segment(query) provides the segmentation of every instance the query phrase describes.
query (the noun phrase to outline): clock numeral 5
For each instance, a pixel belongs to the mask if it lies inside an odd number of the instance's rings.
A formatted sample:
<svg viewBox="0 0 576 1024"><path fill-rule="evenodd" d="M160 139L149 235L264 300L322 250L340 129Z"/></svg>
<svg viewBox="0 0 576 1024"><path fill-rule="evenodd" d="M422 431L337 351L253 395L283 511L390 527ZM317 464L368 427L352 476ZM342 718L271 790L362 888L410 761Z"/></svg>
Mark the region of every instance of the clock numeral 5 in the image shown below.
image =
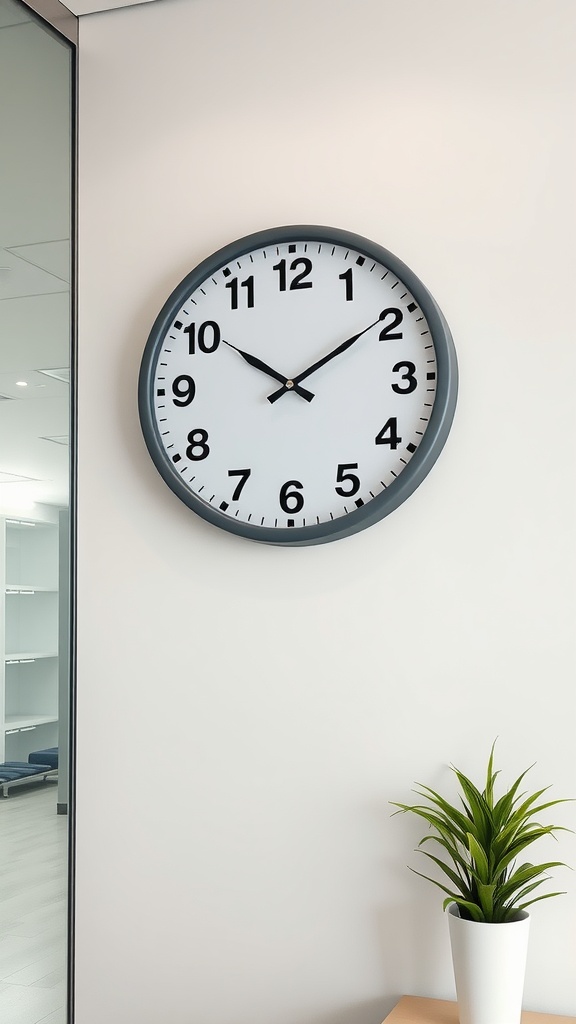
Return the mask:
<svg viewBox="0 0 576 1024"><path fill-rule="evenodd" d="M240 479L235 488L232 495L232 501L238 501L242 491L247 481L251 474L251 469L239 469L237 470L228 470L228 476L232 477L238 476Z"/></svg>
<svg viewBox="0 0 576 1024"><path fill-rule="evenodd" d="M303 257L295 259L290 263L290 271L297 271L301 266L301 269L292 280L289 286L289 290L294 290L312 288L313 285L311 281L305 281L304 278L308 277L312 270L312 261L308 258ZM287 286L286 259L281 259L278 264L273 266L273 270L277 271L279 275L279 291L285 291Z"/></svg>
<svg viewBox="0 0 576 1024"><path fill-rule="evenodd" d="M220 326L214 321L209 320L202 323L196 332L196 323L192 323L183 329L189 336L189 344L188 351L190 355L196 354L196 348L203 353L212 353L218 348L221 338Z"/></svg>
<svg viewBox="0 0 576 1024"><path fill-rule="evenodd" d="M300 481L294 480L290 480L281 486L279 497L279 502L283 511L291 514L300 512L304 505L304 499L302 494L294 488L302 489L303 485Z"/></svg>
<svg viewBox="0 0 576 1024"><path fill-rule="evenodd" d="M194 399L196 388L194 380L191 376L182 374L176 377L172 384L172 391L174 395L173 402L175 406L180 407L188 406Z"/></svg>
<svg viewBox="0 0 576 1024"><path fill-rule="evenodd" d="M381 430L376 436L375 440L375 444L380 445L389 445L394 451L402 441L402 438L398 435L397 428L397 417L390 417Z"/></svg>
<svg viewBox="0 0 576 1024"><path fill-rule="evenodd" d="M187 434L188 445L186 449L186 454L187 458L193 461L200 461L204 459L209 455L210 451L208 443L208 432L201 428L195 428Z"/></svg>
<svg viewBox="0 0 576 1024"><path fill-rule="evenodd" d="M359 468L356 462L355 464L338 464L336 479L338 483L348 482L350 486L347 490L340 486L335 487L335 492L343 497L349 497L355 495L360 488L360 479L354 474L347 471Z"/></svg>

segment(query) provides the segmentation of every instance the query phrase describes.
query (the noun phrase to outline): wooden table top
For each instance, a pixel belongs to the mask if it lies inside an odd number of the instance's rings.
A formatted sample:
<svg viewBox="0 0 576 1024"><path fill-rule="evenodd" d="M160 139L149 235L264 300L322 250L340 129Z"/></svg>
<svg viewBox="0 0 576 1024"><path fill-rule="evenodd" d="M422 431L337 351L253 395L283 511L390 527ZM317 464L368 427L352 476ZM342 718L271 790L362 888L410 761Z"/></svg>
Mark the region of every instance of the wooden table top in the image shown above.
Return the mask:
<svg viewBox="0 0 576 1024"><path fill-rule="evenodd" d="M456 1002L421 997L403 996L385 1020L385 1024L459 1024ZM556 1015L523 1010L522 1017L522 1024L576 1024L576 1017Z"/></svg>

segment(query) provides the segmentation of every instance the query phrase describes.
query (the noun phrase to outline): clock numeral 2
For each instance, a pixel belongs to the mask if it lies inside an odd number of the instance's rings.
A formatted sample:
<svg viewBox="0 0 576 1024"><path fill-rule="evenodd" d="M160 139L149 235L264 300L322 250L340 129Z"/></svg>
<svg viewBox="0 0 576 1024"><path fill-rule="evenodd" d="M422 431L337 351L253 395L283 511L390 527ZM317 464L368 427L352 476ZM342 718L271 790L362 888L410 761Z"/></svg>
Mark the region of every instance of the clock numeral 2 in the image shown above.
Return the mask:
<svg viewBox="0 0 576 1024"><path fill-rule="evenodd" d="M380 319L384 321L389 314L393 319L382 329L379 335L379 341L401 339L403 336L401 331L394 331L394 329L400 325L403 319L403 314L401 310L397 308L387 308L381 314Z"/></svg>
<svg viewBox="0 0 576 1024"><path fill-rule="evenodd" d="M254 307L254 278L252 274L244 281L240 282L240 288L246 289L246 300L248 309ZM239 298L239 287L238 278L235 277L226 283L225 288L230 289L231 309L234 310L238 308Z"/></svg>

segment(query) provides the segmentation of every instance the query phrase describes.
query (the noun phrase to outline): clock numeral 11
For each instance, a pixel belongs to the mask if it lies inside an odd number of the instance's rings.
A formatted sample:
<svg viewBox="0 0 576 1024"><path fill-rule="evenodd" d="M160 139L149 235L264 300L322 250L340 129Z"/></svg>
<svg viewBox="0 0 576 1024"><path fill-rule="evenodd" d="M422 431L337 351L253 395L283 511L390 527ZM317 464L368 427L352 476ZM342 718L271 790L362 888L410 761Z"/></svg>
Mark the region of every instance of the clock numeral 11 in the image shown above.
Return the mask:
<svg viewBox="0 0 576 1024"><path fill-rule="evenodd" d="M246 302L248 308L254 308L254 278L251 274L247 279L239 283L236 276L226 283L225 288L230 289L231 309L233 310L237 309L239 304L239 287L246 290Z"/></svg>

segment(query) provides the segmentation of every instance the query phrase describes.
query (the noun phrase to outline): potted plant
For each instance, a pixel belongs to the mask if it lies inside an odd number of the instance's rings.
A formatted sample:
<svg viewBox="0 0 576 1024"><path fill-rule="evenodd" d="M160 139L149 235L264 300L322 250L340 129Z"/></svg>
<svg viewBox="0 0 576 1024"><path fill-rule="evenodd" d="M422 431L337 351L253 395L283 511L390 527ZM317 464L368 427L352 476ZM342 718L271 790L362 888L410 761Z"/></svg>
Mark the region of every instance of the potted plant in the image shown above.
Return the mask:
<svg viewBox="0 0 576 1024"><path fill-rule="evenodd" d="M430 787L421 784L413 791L425 802L416 804L392 803L401 812L411 812L424 819L431 828L419 843L418 850L438 867L443 880L415 871L439 887L446 895L442 908L449 908L449 924L460 1024L519 1024L520 1018L528 936L529 918L526 908L537 901L556 896L559 892L534 893L548 877L548 869L565 866L560 860L536 864L524 861L525 850L538 840L563 830L563 826L539 823L534 817L565 800L539 800L549 787L528 795L519 791L528 769L522 773L502 796L495 798L495 783L499 772L494 770L494 743L489 758L483 791L460 771L451 765L460 786L460 806L454 806ZM433 842L441 856L422 847Z"/></svg>

